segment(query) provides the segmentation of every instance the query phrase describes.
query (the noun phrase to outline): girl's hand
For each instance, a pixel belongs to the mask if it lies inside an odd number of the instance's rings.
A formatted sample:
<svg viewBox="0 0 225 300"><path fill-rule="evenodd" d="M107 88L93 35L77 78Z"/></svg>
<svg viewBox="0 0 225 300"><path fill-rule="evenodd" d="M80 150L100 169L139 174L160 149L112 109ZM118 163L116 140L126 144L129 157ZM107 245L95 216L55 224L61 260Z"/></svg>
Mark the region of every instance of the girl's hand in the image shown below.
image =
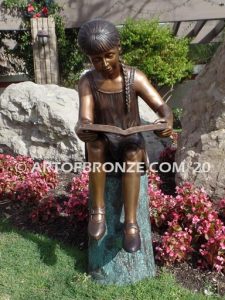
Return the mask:
<svg viewBox="0 0 225 300"><path fill-rule="evenodd" d="M75 128L75 131L77 135L82 141L86 143L87 142L91 142L95 141L98 137L98 134L96 132L85 130L81 130L80 128L81 124L79 123L78 122Z"/></svg>
<svg viewBox="0 0 225 300"><path fill-rule="evenodd" d="M171 123L170 120L166 120L166 118L159 118L161 119L157 119L154 123L155 124L167 123L168 127L166 129L162 130L155 130L154 133L158 136L164 138L162 137L167 137L171 136L172 132L172 124L169 123Z"/></svg>
<svg viewBox="0 0 225 300"><path fill-rule="evenodd" d="M94 141L98 138L98 134L95 132L90 131L87 130L83 131L77 132L78 137L84 142L86 143L87 142L92 142Z"/></svg>

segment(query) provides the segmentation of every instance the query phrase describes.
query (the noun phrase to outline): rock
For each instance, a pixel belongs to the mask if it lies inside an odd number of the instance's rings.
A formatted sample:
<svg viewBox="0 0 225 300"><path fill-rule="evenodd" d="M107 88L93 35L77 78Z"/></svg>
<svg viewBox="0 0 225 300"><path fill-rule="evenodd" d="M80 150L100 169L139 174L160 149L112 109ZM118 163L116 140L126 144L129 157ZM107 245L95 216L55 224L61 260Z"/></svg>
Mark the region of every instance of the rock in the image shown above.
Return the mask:
<svg viewBox="0 0 225 300"><path fill-rule="evenodd" d="M111 176L107 177L105 194L106 214L106 219L107 229L105 234L102 239L98 241L92 240L89 241L88 257L89 257L89 272L93 279L99 283L104 284L114 284L121 285L134 283L145 278L149 278L155 275L155 266L152 245L151 228L149 214L149 203L147 191L147 184L148 186L147 175L141 177L141 185L139 199L139 205L137 213L137 220L140 229L141 243L141 249L134 253L128 253L122 249L123 228L124 216L122 208L123 204L121 196L121 182L120 178Z"/></svg>
<svg viewBox="0 0 225 300"><path fill-rule="evenodd" d="M190 181L199 187L203 187L213 199L223 198L225 195L225 109L225 74L224 70L225 58L225 42L218 50L211 61L199 75L196 79L192 91L183 101L183 105L184 113L182 119L182 133L178 141L178 149L176 157L176 161L179 166L183 165L183 170L179 172L176 177L176 182L180 183L184 181Z"/></svg>
<svg viewBox="0 0 225 300"><path fill-rule="evenodd" d="M0 145L3 153L26 155L30 156L34 159L44 160L55 162L69 162L82 161L84 157L84 143L79 140L75 134L74 129L78 116L78 107L79 99L77 91L55 85L39 85L32 82L22 82L24 83L12 84L0 95ZM168 139L160 139L152 132L143 133L146 141L147 150L151 162L158 161L160 153L168 143ZM155 120L156 116L152 110L140 99L139 105L142 123L148 123Z"/></svg>
<svg viewBox="0 0 225 300"><path fill-rule="evenodd" d="M83 144L76 136L74 129L78 116L78 96L75 90L61 87L54 85L38 85L32 82L22 82L24 83L13 84L8 87L3 93L0 98L0 145L4 152L30 156L35 159L45 160L59 162L82 161L84 155Z"/></svg>

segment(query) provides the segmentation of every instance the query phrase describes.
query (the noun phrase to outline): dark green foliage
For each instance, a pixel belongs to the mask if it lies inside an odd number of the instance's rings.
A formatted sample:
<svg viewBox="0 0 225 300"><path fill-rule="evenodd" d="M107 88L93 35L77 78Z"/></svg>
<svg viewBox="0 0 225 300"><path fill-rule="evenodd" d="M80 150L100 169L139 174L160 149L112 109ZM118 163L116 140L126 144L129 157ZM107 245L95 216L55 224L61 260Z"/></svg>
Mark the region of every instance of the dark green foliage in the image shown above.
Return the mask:
<svg viewBox="0 0 225 300"><path fill-rule="evenodd" d="M220 44L221 43L212 43L208 44L191 44L189 50L189 56L193 63L198 64L205 64L209 62L213 56L217 49Z"/></svg>
<svg viewBox="0 0 225 300"><path fill-rule="evenodd" d="M121 37L123 53L123 57L127 64L135 66L144 72L151 81L158 85L165 85L172 86L186 77L191 74L192 68L193 67L188 57L188 52L189 42L187 39L183 38L178 39L174 37L168 27L160 25L156 20L152 21L146 20L134 20L128 19L127 21L121 30Z"/></svg>
<svg viewBox="0 0 225 300"><path fill-rule="evenodd" d="M78 47L77 43L77 39L78 29L65 30L63 23L61 18L56 17L56 31L58 46L59 61L60 77L60 81L62 85L73 88L76 83L79 79L81 73L84 69L84 63L86 62L86 58L81 52Z"/></svg>
<svg viewBox="0 0 225 300"><path fill-rule="evenodd" d="M28 0L6 0L2 1L3 8L4 7L8 9L18 10L25 9L27 5Z"/></svg>
<svg viewBox="0 0 225 300"><path fill-rule="evenodd" d="M173 108L173 113L174 121L173 126L174 124L174 129L181 129L181 118L183 111L183 109L181 108Z"/></svg>

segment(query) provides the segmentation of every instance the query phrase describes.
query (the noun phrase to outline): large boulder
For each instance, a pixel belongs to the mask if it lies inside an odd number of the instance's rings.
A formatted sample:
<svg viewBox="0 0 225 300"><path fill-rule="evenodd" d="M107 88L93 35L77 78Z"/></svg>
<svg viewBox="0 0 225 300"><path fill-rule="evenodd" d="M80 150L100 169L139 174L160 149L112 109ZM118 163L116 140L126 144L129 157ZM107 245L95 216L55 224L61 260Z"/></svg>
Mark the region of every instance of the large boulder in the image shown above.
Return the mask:
<svg viewBox="0 0 225 300"><path fill-rule="evenodd" d="M35 159L45 160L57 162L83 161L83 157L82 142L76 136L74 129L78 116L78 101L76 93L74 90L61 87L54 85L38 85L32 82L24 82L17 84L12 84L6 89L0 97L0 144L3 151L12 153L30 156Z"/></svg>
<svg viewBox="0 0 225 300"><path fill-rule="evenodd" d="M184 181L189 181L200 187L203 187L214 200L225 196L225 106L225 74L224 70L225 60L225 42L218 50L211 61L199 75L196 79L194 86L191 92L183 101L183 105L184 113L182 119L182 133L178 143L178 149L176 157L176 162L181 168L176 177L177 183Z"/></svg>
<svg viewBox="0 0 225 300"><path fill-rule="evenodd" d="M30 156L35 159L51 161L52 162L69 162L82 161L84 158L84 143L79 140L74 132L74 128L78 118L78 110L79 98L76 90L57 86L58 85L39 85L32 82L22 82L24 83L12 84L0 95L0 147L2 152L13 154L18 154ZM159 138L151 132L146 132L144 136L146 140L147 150L151 162L157 161L160 153L163 150L168 139L163 140ZM154 121L157 117L144 101L140 99L139 103L141 118L143 123L148 123Z"/></svg>

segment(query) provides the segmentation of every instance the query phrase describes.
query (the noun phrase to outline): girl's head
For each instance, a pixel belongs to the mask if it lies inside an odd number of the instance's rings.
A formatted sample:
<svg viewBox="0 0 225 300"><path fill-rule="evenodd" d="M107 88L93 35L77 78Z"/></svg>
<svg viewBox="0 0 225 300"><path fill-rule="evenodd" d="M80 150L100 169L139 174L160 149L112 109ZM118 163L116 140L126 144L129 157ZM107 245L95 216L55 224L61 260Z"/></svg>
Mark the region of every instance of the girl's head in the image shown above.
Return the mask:
<svg viewBox="0 0 225 300"><path fill-rule="evenodd" d="M105 20L96 19L96 20L88 21L82 25L79 31L78 36L78 43L82 51L89 57L95 67L98 71L98 63L94 63L93 60L94 56L105 53L112 50L115 51L114 55L116 55L115 60L111 57L112 53L109 53L110 57L107 59L112 62L108 64L108 67L101 64L101 66L99 70L103 71L104 67L110 71L113 67L117 65L121 65L122 72L124 77L124 81L125 97L127 109L128 113L130 110L130 88L127 70L124 64L120 63L119 55L120 49L120 38L119 33L114 24ZM116 47L118 49L112 49Z"/></svg>
<svg viewBox="0 0 225 300"><path fill-rule="evenodd" d="M91 55L95 55L99 53L105 52L115 47L119 47L120 40L119 33L114 24L104 20L97 19L97 20L88 21L82 25L79 31L78 36L78 43L81 49L85 54L89 56Z"/></svg>

